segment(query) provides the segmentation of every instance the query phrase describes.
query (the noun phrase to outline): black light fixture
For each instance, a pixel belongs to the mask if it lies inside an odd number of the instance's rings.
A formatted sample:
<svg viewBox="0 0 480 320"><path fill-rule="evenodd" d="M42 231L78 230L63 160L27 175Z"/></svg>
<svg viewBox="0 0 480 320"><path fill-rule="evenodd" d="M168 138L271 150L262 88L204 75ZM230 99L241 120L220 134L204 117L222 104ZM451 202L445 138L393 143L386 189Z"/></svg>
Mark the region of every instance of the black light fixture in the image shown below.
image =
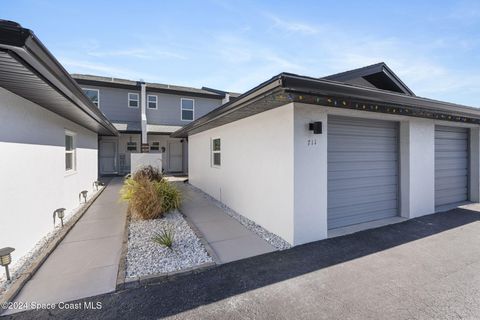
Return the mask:
<svg viewBox="0 0 480 320"><path fill-rule="evenodd" d="M8 266L11 262L11 254L15 249L10 247L7 247L0 249L0 265L5 267L5 269L7 281L11 281L10 276Z"/></svg>
<svg viewBox="0 0 480 320"><path fill-rule="evenodd" d="M81 202L81 197L85 198L84 199L85 204L87 202L86 198L87 200L87 195L88 191L86 190L84 190L80 192L79 195L79 202Z"/></svg>
<svg viewBox="0 0 480 320"><path fill-rule="evenodd" d="M322 122L311 122L313 123L309 123L309 129L311 132L312 130L314 134L322 134Z"/></svg>
<svg viewBox="0 0 480 320"><path fill-rule="evenodd" d="M65 208L58 208L60 209L56 209L53 213L53 222L55 227L55 220L57 216L61 221L61 225L62 227L64 226L63 219L65 215Z"/></svg>

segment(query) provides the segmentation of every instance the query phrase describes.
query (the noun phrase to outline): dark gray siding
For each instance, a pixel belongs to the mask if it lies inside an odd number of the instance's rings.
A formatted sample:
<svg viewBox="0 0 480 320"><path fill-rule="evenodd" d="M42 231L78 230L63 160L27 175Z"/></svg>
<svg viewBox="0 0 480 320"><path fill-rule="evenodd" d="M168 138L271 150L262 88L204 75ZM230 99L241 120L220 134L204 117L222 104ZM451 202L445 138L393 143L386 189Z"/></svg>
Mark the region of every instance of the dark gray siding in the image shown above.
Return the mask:
<svg viewBox="0 0 480 320"><path fill-rule="evenodd" d="M221 105L221 99L213 99L196 97L192 97L185 95L174 95L147 91L147 95L156 95L158 98L158 109L156 110L147 108L147 118L149 124L176 125L182 126L187 124L192 121L181 121L181 98L194 99L194 120L197 119Z"/></svg>
<svg viewBox="0 0 480 320"><path fill-rule="evenodd" d="M398 215L398 192L399 188L398 169L398 123L389 121L329 116L328 121L328 228L330 229L391 217Z"/></svg>
<svg viewBox="0 0 480 320"><path fill-rule="evenodd" d="M82 88L100 89L100 109L110 121L114 122L117 121L135 121L137 122L141 120L141 113L140 108L128 108L128 92L140 94L140 91L115 88L93 86L89 85L81 85Z"/></svg>

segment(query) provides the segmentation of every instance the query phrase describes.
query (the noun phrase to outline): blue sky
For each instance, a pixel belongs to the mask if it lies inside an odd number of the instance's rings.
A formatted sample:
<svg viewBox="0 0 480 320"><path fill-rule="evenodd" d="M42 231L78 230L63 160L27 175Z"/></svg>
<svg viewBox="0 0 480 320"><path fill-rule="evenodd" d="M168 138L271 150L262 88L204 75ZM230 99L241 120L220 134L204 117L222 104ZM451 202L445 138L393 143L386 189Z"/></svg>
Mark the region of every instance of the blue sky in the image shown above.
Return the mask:
<svg viewBox="0 0 480 320"><path fill-rule="evenodd" d="M16 21L33 30L40 39L70 72L92 74L198 87L205 86L240 92L247 90L283 71L312 76L322 76L383 61L387 63L417 95L442 100L480 107L480 1L400 1L228 1L224 0L178 1L29 1L16 0L2 3L0 18Z"/></svg>

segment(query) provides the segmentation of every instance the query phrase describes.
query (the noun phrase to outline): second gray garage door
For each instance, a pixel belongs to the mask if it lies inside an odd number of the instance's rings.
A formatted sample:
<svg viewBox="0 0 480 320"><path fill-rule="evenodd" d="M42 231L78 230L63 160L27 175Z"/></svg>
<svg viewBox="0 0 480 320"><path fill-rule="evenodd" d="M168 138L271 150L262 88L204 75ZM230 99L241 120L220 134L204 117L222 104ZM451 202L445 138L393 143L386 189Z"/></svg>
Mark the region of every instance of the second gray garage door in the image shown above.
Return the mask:
<svg viewBox="0 0 480 320"><path fill-rule="evenodd" d="M328 116L328 228L331 229L391 217L398 216L398 195L399 191L398 164L399 151L398 140L398 122L332 116Z"/></svg>
<svg viewBox="0 0 480 320"><path fill-rule="evenodd" d="M441 126L435 126L435 205L437 209L442 206L463 202L468 200L469 172L469 130L465 128L460 128Z"/></svg>

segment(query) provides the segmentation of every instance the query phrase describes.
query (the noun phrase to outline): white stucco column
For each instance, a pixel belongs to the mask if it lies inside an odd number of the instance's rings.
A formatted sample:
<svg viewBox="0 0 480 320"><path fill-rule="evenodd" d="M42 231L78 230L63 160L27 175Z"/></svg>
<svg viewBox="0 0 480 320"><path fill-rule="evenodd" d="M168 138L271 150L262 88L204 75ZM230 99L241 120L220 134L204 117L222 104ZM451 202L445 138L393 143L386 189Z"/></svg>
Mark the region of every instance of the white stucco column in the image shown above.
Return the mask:
<svg viewBox="0 0 480 320"><path fill-rule="evenodd" d="M400 156L401 214L403 217L412 218L433 213L435 209L435 169L434 165L435 157L435 152L434 148L435 140L435 129L434 122L430 120L411 118L400 123Z"/></svg>
<svg viewBox="0 0 480 320"><path fill-rule="evenodd" d="M147 136L147 127L146 106L146 85L143 81L141 84L141 96L140 100L141 112L141 119L142 139L142 145L144 145L148 143Z"/></svg>
<svg viewBox="0 0 480 320"><path fill-rule="evenodd" d="M480 128L476 127L470 129L470 193L469 197L471 202L480 202L480 180L479 182L480 174Z"/></svg>
<svg viewBox="0 0 480 320"><path fill-rule="evenodd" d="M327 129L327 113L324 108L296 103L294 105L294 244L297 245L325 238L327 238ZM320 134L314 134L309 129L309 123L321 120L323 132Z"/></svg>

